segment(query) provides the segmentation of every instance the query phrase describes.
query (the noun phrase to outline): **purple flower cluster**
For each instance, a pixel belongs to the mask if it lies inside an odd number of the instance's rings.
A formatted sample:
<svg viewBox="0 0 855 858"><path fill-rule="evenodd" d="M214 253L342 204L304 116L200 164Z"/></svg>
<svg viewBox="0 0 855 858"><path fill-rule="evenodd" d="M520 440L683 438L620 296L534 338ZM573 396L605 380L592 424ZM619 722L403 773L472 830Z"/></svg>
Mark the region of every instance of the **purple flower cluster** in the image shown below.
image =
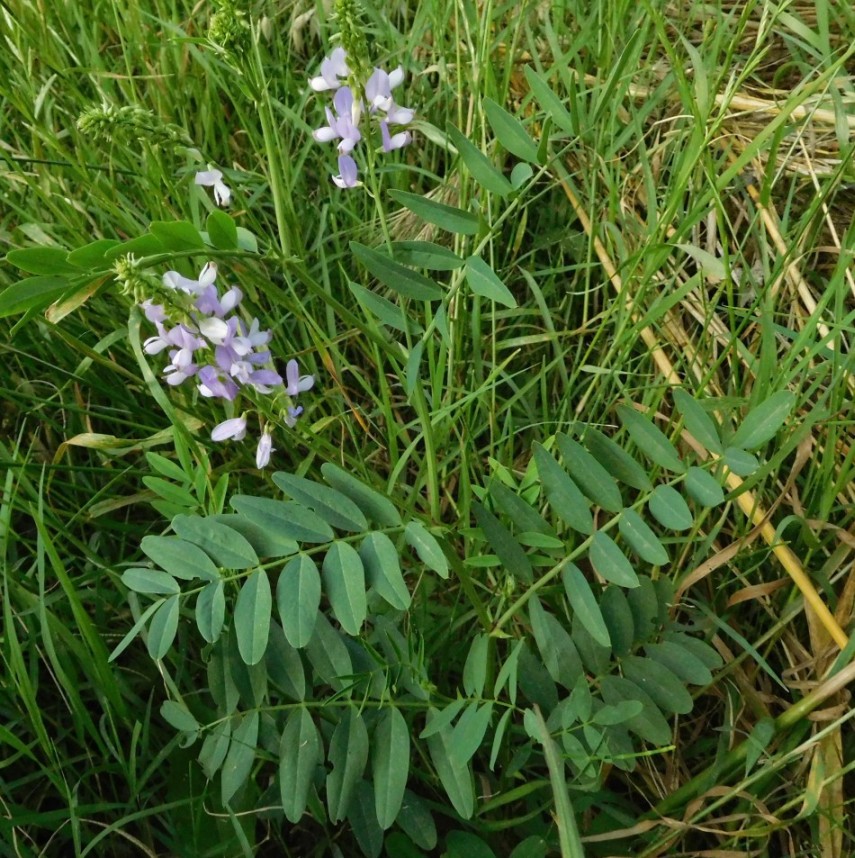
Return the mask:
<svg viewBox="0 0 855 858"><path fill-rule="evenodd" d="M167 291L186 294L187 320L170 326L165 306L147 300L142 305L146 318L155 326L157 333L144 342L144 351L151 355L167 351L169 362L162 373L169 385L176 386L191 378L195 380L200 396L234 402L242 388L250 388L260 395L283 391L293 400L314 385L313 376L300 376L297 361L288 361L285 380L271 367L271 352L265 348L271 339L271 330L262 331L257 317L248 324L235 313L243 297L241 290L235 285L220 293L215 283L218 271L215 263L209 262L202 270L196 281L171 270L163 275L162 282ZM241 439L246 435L246 418L245 414L219 423L212 431L212 440ZM259 468L266 466L273 450L269 427L265 426L258 444L256 462ZM293 426L303 409L292 402L287 408L286 425Z"/></svg>
<svg viewBox="0 0 855 858"><path fill-rule="evenodd" d="M405 130L392 133L389 126L406 126L413 120L414 110L399 106L394 100L392 90L403 82L404 72L401 66L389 73L377 67L365 83L362 93L355 94L351 86L342 84L350 75L344 48L338 47L321 63L320 74L308 82L315 92L334 91L333 109L325 108L327 124L312 133L317 143L338 140L338 157L339 175L331 177L339 188L351 188L359 185L357 165L351 153L363 137L358 127L364 114L378 119L383 151L387 153L403 147L411 141L411 133Z"/></svg>

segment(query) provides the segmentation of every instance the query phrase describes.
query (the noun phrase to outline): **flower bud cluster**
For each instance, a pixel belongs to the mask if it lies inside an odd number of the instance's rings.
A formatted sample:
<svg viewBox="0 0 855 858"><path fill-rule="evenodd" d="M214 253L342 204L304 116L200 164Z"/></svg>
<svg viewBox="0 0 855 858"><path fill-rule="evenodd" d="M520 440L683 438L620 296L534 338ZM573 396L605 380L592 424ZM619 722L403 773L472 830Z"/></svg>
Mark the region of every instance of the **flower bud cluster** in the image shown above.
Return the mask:
<svg viewBox="0 0 855 858"><path fill-rule="evenodd" d="M195 281L175 271L167 271L161 280L173 306L184 306L183 320L173 325L165 306L146 299L141 305L146 317L155 326L156 334L145 341L142 349L151 356L166 351L169 362L162 373L168 385L177 386L193 378L200 396L234 402L243 388L264 395L284 393L291 399L284 422L292 427L303 409L295 404L297 395L310 389L315 382L312 376L300 376L296 360L288 361L285 380L272 366L271 352L266 347L272 335L270 330L262 331L257 317L248 323L236 313L244 295L236 285L221 292L216 285L218 270L215 263L208 262ZM246 435L246 414L219 423L212 432L212 440L241 439ZM273 449L269 427L265 426L259 442L256 459L259 469L267 464Z"/></svg>
<svg viewBox="0 0 855 858"><path fill-rule="evenodd" d="M415 111L401 106L395 102L392 91L404 81L404 71L400 66L390 73L376 67L363 86L355 81L347 62L347 55L344 47L337 47L321 63L319 75L310 79L310 87L316 92L334 91L333 109L325 108L327 124L313 132L314 140L323 143L338 140L338 157L339 175L331 177L339 188L351 188L359 185L357 164L351 154L362 138L360 123L365 116L376 119L379 125L382 149L387 153L407 145L412 137L407 129L393 133L389 126L407 126L413 119Z"/></svg>

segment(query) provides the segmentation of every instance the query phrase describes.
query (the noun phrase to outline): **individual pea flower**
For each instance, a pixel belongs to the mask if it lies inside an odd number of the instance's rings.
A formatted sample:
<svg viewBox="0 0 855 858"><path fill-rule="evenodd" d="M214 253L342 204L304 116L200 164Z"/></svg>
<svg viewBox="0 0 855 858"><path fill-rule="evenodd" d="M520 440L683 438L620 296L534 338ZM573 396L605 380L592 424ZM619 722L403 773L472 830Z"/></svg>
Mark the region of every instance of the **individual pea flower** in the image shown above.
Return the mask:
<svg viewBox="0 0 855 858"><path fill-rule="evenodd" d="M223 175L221 171L214 169L208 169L210 170L197 172L194 179L195 184L205 187L213 187L213 192L215 200L218 206L223 207L228 206L231 198L231 189L222 181Z"/></svg>
<svg viewBox="0 0 855 858"><path fill-rule="evenodd" d="M199 294L195 304L197 310L206 315L211 315L222 318L236 307L242 299L243 294L237 286L230 287L221 299L215 285L209 285Z"/></svg>
<svg viewBox="0 0 855 858"><path fill-rule="evenodd" d="M310 390L314 384L314 377L311 375L300 376L298 362L293 359L288 361L286 368L286 392L291 398L295 397L300 393Z"/></svg>
<svg viewBox="0 0 855 858"><path fill-rule="evenodd" d="M380 126L383 151L387 153L400 148L408 144L411 140L411 135L409 131L405 131L390 135L388 124L385 120L380 120Z"/></svg>
<svg viewBox="0 0 855 858"><path fill-rule="evenodd" d="M256 465L258 469L263 469L268 465L272 453L275 449L272 445L272 438L267 425L264 430L259 440L256 452Z"/></svg>
<svg viewBox="0 0 855 858"><path fill-rule="evenodd" d="M288 406L287 411L287 415L285 418L285 423L289 428L293 428L296 424L299 417L303 412L303 406Z"/></svg>
<svg viewBox="0 0 855 858"><path fill-rule="evenodd" d="M318 142L329 142L337 139L341 141L338 145L339 153L344 154L349 154L361 139L362 135L357 126L361 114L361 110L354 98L352 91L349 87L340 87L334 97L334 103L335 113L326 107L327 120L329 124L314 131L313 138Z"/></svg>
<svg viewBox="0 0 855 858"><path fill-rule="evenodd" d="M325 57L321 64L319 76L310 79L309 84L314 91L319 92L338 89L341 85L340 78L347 78L350 72L346 62L346 53L344 48L336 47L332 52L329 57Z"/></svg>
<svg viewBox="0 0 855 858"><path fill-rule="evenodd" d="M239 392L239 388L228 373L220 368L210 365L200 368L197 374L199 394L207 398L220 398L233 401Z"/></svg>
<svg viewBox="0 0 855 858"><path fill-rule="evenodd" d="M390 74L379 68L375 68L374 72L366 83L365 88L365 94L372 113L378 110L386 114L386 120L392 124L401 125L409 124L414 117L415 111L409 108L401 107L395 103L391 90L401 84L404 78L404 71L400 66Z"/></svg>
<svg viewBox="0 0 855 858"><path fill-rule="evenodd" d="M334 183L340 188L355 188L362 184L358 179L358 169L355 161L350 155L341 155L338 159L339 175L332 177Z"/></svg>
<svg viewBox="0 0 855 858"><path fill-rule="evenodd" d="M182 275L178 272L170 270L165 273L162 278L163 284L166 288L184 292L188 294L197 295L201 293L215 282L218 271L216 263L208 261L201 271L198 280L193 280Z"/></svg>
<svg viewBox="0 0 855 858"><path fill-rule="evenodd" d="M246 417L243 415L239 417L228 419L216 425L212 431L211 436L212 440L218 442L229 439L240 440L244 438L246 434Z"/></svg>

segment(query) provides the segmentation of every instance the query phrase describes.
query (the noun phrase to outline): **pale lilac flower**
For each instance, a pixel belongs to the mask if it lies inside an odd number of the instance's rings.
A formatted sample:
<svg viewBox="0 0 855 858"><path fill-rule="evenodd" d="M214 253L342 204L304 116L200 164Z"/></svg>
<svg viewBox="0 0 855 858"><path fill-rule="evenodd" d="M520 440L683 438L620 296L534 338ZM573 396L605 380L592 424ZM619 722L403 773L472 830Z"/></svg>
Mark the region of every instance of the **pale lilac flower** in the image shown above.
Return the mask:
<svg viewBox="0 0 855 858"><path fill-rule="evenodd" d="M213 345L222 345L231 332L227 322L220 318L213 316L200 320L199 325L200 333L210 341Z"/></svg>
<svg viewBox="0 0 855 858"><path fill-rule="evenodd" d="M374 71L366 83L365 88L365 94L371 110L379 109L385 112L388 111L393 102L391 90L401 84L404 78L403 68L400 66L390 74L379 68L375 67Z"/></svg>
<svg viewBox="0 0 855 858"><path fill-rule="evenodd" d="M236 286L230 287L221 299L215 285L208 285L199 295L195 303L197 310L207 315L212 315L222 318L239 304L243 296L241 290Z"/></svg>
<svg viewBox="0 0 855 858"><path fill-rule="evenodd" d="M287 410L287 415L285 419L285 423L289 428L293 428L296 424L298 418L303 412L303 407L299 406L293 407L289 406Z"/></svg>
<svg viewBox="0 0 855 858"><path fill-rule="evenodd" d="M296 397L299 393L307 391L313 387L314 383L314 378L312 375L300 376L299 371L299 367L297 361L292 359L286 364L286 393L292 397Z"/></svg>
<svg viewBox="0 0 855 858"><path fill-rule="evenodd" d="M338 149L341 154L348 154L361 139L361 134L357 127L362 110L354 99L352 91L349 87L341 87L334 96L334 106L336 114L326 107L326 114L329 125L313 131L313 138L318 142L327 142L340 139Z"/></svg>
<svg viewBox="0 0 855 858"><path fill-rule="evenodd" d="M210 262L205 265L200 273L198 280L193 280L182 275L175 271L169 271L164 274L162 278L163 285L169 288L189 294L197 295L204 291L207 287L213 284L217 276L217 266L215 262Z"/></svg>
<svg viewBox="0 0 855 858"><path fill-rule="evenodd" d="M309 83L311 88L317 92L338 89L341 85L339 78L346 78L350 72L346 62L346 53L343 47L336 47L329 57L325 57L321 64L319 76L310 79Z"/></svg>
<svg viewBox="0 0 855 858"><path fill-rule="evenodd" d="M340 189L353 188L362 184L358 179L358 172L356 163L352 157L348 155L341 155L338 159L339 175L331 177L335 183Z"/></svg>
<svg viewBox="0 0 855 858"><path fill-rule="evenodd" d="M211 365L206 365L199 370L197 374L199 394L207 398L222 398L233 402L239 391L238 386L227 373Z"/></svg>
<svg viewBox="0 0 855 858"><path fill-rule="evenodd" d="M257 347L264 345L271 340L272 333L270 330L260 331L260 323L257 317L251 321L251 325L248 329L243 321L239 320L239 327L243 334L234 336L231 345L237 354L247 354Z"/></svg>
<svg viewBox="0 0 855 858"><path fill-rule="evenodd" d="M218 206L224 207L229 204L231 196L231 189L222 181L223 175L221 171L214 169L210 169L207 171L200 171L195 174L195 184L207 187L213 187L213 192L215 200Z"/></svg>
<svg viewBox="0 0 855 858"><path fill-rule="evenodd" d="M167 319L167 315L165 309L162 305L154 304L150 299L146 299L140 305L144 311L146 318L151 322L156 325L163 322Z"/></svg>
<svg viewBox="0 0 855 858"><path fill-rule="evenodd" d="M228 439L240 440L244 438L246 433L246 418L242 415L241 417L228 419L216 425L212 431L211 439L218 442Z"/></svg>
<svg viewBox="0 0 855 858"><path fill-rule="evenodd" d="M400 148L408 144L411 140L411 134L407 131L397 133L394 135L390 135L388 124L385 120L380 120L380 125L383 151L387 153Z"/></svg>
<svg viewBox="0 0 855 858"><path fill-rule="evenodd" d="M258 469L262 469L267 466L270 460L271 454L274 450L272 443L272 438L268 431L265 430L259 440L256 453L256 464Z"/></svg>
<svg viewBox="0 0 855 858"><path fill-rule="evenodd" d="M178 385L194 375L198 372L198 367L193 361L193 353L191 349L185 348L170 351L169 355L171 362L164 370L163 374L168 384L172 386Z"/></svg>

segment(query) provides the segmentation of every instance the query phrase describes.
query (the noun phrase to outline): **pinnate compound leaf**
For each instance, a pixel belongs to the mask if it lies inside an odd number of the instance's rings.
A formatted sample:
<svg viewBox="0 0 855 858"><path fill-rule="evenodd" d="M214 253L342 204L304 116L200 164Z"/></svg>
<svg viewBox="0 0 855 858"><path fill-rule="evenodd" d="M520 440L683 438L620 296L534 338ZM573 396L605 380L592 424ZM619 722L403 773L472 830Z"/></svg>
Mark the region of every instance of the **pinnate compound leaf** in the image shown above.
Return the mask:
<svg viewBox="0 0 855 858"><path fill-rule="evenodd" d="M325 462L321 467L321 472L328 483L335 489L346 495L373 521L383 527L400 527L402 523L400 515L392 502L384 495L349 474L344 470L331 462Z"/></svg>
<svg viewBox="0 0 855 858"><path fill-rule="evenodd" d="M409 772L410 749L409 727L399 709L390 706L381 715L374 730L374 740L372 744L372 773L376 814L380 827L384 830L388 829L395 821L399 813L403 800Z"/></svg>
<svg viewBox="0 0 855 858"><path fill-rule="evenodd" d="M197 545L175 536L149 536L142 538L141 548L147 556L174 577L189 581L198 578L210 581L219 580L219 573L211 558Z"/></svg>
<svg viewBox="0 0 855 858"><path fill-rule="evenodd" d="M649 563L657 566L666 564L669 559L667 551L655 533L634 509L626 508L621 514L618 524L620 533L626 542L641 559Z"/></svg>
<svg viewBox="0 0 855 858"><path fill-rule="evenodd" d="M513 191L513 187L501 172L497 169L489 158L485 155L455 127L449 124L447 128L448 134L473 179L487 191L505 196Z"/></svg>
<svg viewBox="0 0 855 858"><path fill-rule="evenodd" d="M308 710L301 706L289 715L282 734L279 750L279 778L280 794L286 819L293 824L299 823L306 808L316 768L323 760L323 750L321 736Z"/></svg>
<svg viewBox="0 0 855 858"><path fill-rule="evenodd" d="M244 495L235 495L230 500L231 506L257 526L274 531L281 536L301 542L316 544L328 542L334 538L334 534L329 524L313 511L298 503Z"/></svg>
<svg viewBox="0 0 855 858"><path fill-rule="evenodd" d="M476 235L479 228L479 220L477 216L465 210L433 201L422 196L402 191L392 190L389 195L395 200L407 208L423 220L449 232L466 235Z"/></svg>
<svg viewBox="0 0 855 858"><path fill-rule="evenodd" d="M415 551L422 562L443 579L447 579L449 575L448 562L442 549L434 537L419 521L409 521L405 528L405 540Z"/></svg>
<svg viewBox="0 0 855 858"><path fill-rule="evenodd" d="M589 553L591 563L598 574L602 576L605 580L625 588L634 588L639 586L639 580L630 562L611 537L601 531L594 533Z"/></svg>
<svg viewBox="0 0 855 858"><path fill-rule="evenodd" d="M654 488L645 469L628 453L614 441L595 429L589 427L586 431L583 440L589 450L611 475L624 484L641 491L650 491Z"/></svg>
<svg viewBox="0 0 855 858"><path fill-rule="evenodd" d="M122 575L122 582L132 591L145 594L172 595L180 592L180 588L176 580L170 575L162 571L148 568L132 568L124 571Z"/></svg>
<svg viewBox="0 0 855 858"><path fill-rule="evenodd" d="M247 577L239 593L235 604L233 623L239 652L244 663L251 666L259 663L264 656L268 640L272 608L272 598L270 585L267 573L263 570L256 570Z"/></svg>
<svg viewBox="0 0 855 858"><path fill-rule="evenodd" d="M744 450L750 450L758 448L770 440L775 436L794 409L796 402L796 396L791 391L779 391L751 410L746 416L734 435L731 442L734 447Z"/></svg>
<svg viewBox="0 0 855 858"><path fill-rule="evenodd" d="M514 308L518 306L515 298L508 288L493 270L489 264L479 257L471 255L466 261L466 279L473 293L510 308Z"/></svg>
<svg viewBox="0 0 855 858"><path fill-rule="evenodd" d="M306 646L312 637L318 615L321 597L321 582L320 575L315 564L309 556L301 554L291 560L281 571L277 584L276 599L284 633L290 645L298 649Z"/></svg>
<svg viewBox="0 0 855 858"><path fill-rule="evenodd" d="M654 490L648 501L649 510L656 520L665 527L678 531L690 529L693 524L693 518L688 506L680 494L670 486L660 485Z"/></svg>
<svg viewBox="0 0 855 858"><path fill-rule="evenodd" d="M220 769L224 762L228 751L231 739L231 719L227 718L209 732L204 741L198 757L198 761L205 775L210 781Z"/></svg>
<svg viewBox="0 0 855 858"><path fill-rule="evenodd" d="M593 530L593 518L587 501L571 478L560 466L553 456L538 443L534 443L534 453L538 474L543 484L546 495L554 511L572 528L585 535L590 535Z"/></svg>
<svg viewBox="0 0 855 858"><path fill-rule="evenodd" d="M180 537L200 547L215 563L224 568L238 570L250 568L258 564L258 557L249 542L241 535L227 526L208 518L186 515L177 515L172 522L173 528Z"/></svg>
<svg viewBox="0 0 855 858"><path fill-rule="evenodd" d="M568 563L562 571L562 580L567 598L574 613L597 643L605 647L611 647L611 639L598 603L589 583L581 571L574 564Z"/></svg>
<svg viewBox="0 0 855 858"><path fill-rule="evenodd" d="M278 472L273 475L274 483L284 492L296 501L312 509L331 526L349 532L364 532L368 527L367 520L361 509L346 495L333 488L320 484L308 479L284 472Z"/></svg>
<svg viewBox="0 0 855 858"><path fill-rule="evenodd" d="M699 442L709 451L720 454L723 450L719 435L718 428L714 420L691 395L681 388L676 388L673 393L675 403L683 417L686 428L692 435Z"/></svg>
<svg viewBox="0 0 855 858"><path fill-rule="evenodd" d="M624 676L646 692L659 708L666 712L685 714L691 711L693 704L691 696L679 678L663 664L648 658L631 655L622 659L621 668Z"/></svg>
<svg viewBox="0 0 855 858"><path fill-rule="evenodd" d="M155 660L162 659L169 650L176 636L179 616L179 595L176 594L167 599L157 610L150 622L148 634L148 651L151 658Z"/></svg>
<svg viewBox="0 0 855 858"><path fill-rule="evenodd" d="M384 533L374 532L366 536L359 548L359 554L367 574L368 581L375 591L389 604L398 610L407 610L411 602L411 596L403 577L397 551L393 542Z"/></svg>
<svg viewBox="0 0 855 858"><path fill-rule="evenodd" d="M238 238L237 227L234 220L225 212L218 210L213 210L207 217L206 224L208 235L214 247L223 250L233 250L238 248Z"/></svg>
<svg viewBox="0 0 855 858"><path fill-rule="evenodd" d="M498 140L507 151L519 158L534 164L538 163L538 147L529 135L520 121L492 99L486 98L482 102L489 122Z"/></svg>
<svg viewBox="0 0 855 858"><path fill-rule="evenodd" d="M372 274L384 285L404 297L420 301L431 301L440 300L443 296L442 289L431 279L402 265L384 253L353 241L349 245L353 254L364 266Z"/></svg>
<svg viewBox="0 0 855 858"><path fill-rule="evenodd" d="M239 725L234 729L230 746L223 766L221 778L221 799L223 804L227 805L249 777L255 757L259 726L259 711L252 711L242 716Z"/></svg>
<svg viewBox="0 0 855 858"><path fill-rule="evenodd" d="M346 816L356 785L362 777L368 759L369 745L368 733L362 716L354 709L348 707L332 735L327 758L333 767L326 780L327 805L331 822L342 821Z"/></svg>
<svg viewBox="0 0 855 858"><path fill-rule="evenodd" d="M209 643L215 643L219 638L224 624L225 612L225 605L224 586L222 580L209 582L197 595L195 607L195 616L198 629L203 638Z"/></svg>
<svg viewBox="0 0 855 858"><path fill-rule="evenodd" d="M693 499L703 506L711 508L723 503L725 499L723 489L716 479L707 471L693 466L688 469L685 481L685 489Z"/></svg>
<svg viewBox="0 0 855 858"><path fill-rule="evenodd" d="M652 462L669 471L676 473L684 473L686 468L673 444L649 418L641 414L634 408L620 404L617 409L622 423L627 429L631 437L638 447Z"/></svg>
<svg viewBox="0 0 855 858"><path fill-rule="evenodd" d="M560 432L556 437L557 444L565 463L567 470L588 498L604 510L615 513L622 509L623 503L620 491L616 482L599 461L577 442Z"/></svg>
<svg viewBox="0 0 855 858"><path fill-rule="evenodd" d="M0 318L40 309L47 306L60 297L69 289L69 281L59 276L33 276L17 282L8 286L0 292Z"/></svg>
<svg viewBox="0 0 855 858"><path fill-rule="evenodd" d="M353 636L358 635L367 614L367 605L364 568L358 553L347 542L334 542L325 556L322 568L323 582L333 613L345 632Z"/></svg>

